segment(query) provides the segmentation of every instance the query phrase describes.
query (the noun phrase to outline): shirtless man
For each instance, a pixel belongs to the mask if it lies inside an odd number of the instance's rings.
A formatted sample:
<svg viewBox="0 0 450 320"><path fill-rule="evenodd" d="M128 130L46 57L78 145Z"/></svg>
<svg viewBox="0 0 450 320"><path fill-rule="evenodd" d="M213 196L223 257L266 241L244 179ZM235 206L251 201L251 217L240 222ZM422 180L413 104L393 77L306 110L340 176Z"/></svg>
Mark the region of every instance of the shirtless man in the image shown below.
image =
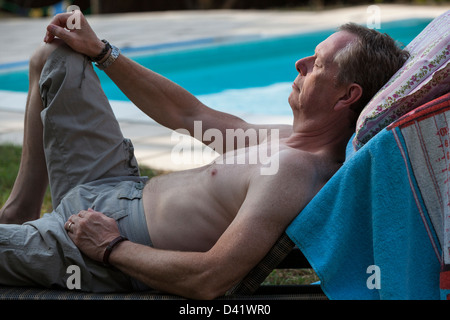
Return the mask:
<svg viewBox="0 0 450 320"><path fill-rule="evenodd" d="M20 170L10 197L0 213L2 223L25 223L21 225L0 225L0 235L12 239L14 235L31 226L46 240L45 245L50 246L47 233L65 243L57 258L29 258L29 262L7 262L12 247L19 257L19 245L0 243L0 284L29 284L64 286L64 280L46 275L58 269L63 279L66 265L83 265L82 278L90 277L82 285L81 290L98 291L127 290L123 277L153 288L191 298L212 299L223 294L246 275L267 253L291 221L340 167L345 159L345 147L354 130L354 125L361 108L404 62L407 56L390 38L354 25L335 33L317 46L314 55L297 61L295 66L299 73L292 86L289 102L294 116L293 125L253 125L237 117L210 109L181 87L112 50L99 40L81 14L81 29L64 30L71 13L57 15L47 29L45 44L33 56L30 62L30 89L27 105L23 153ZM213 163L201 168L164 175L151 179L143 188L131 163L130 177L135 188L117 197L130 200L126 210L117 210L102 203L110 200L111 196L92 196L95 189L110 186L111 192L119 192L118 182L110 183L110 178L118 173L92 175L96 170L79 168L84 155L82 150L67 163L84 172L74 184L61 178L52 178L64 153L52 156L55 136L63 136L68 130L50 133L47 127L54 125L56 129L69 121L54 122L46 119L53 114L51 110L72 104L68 111L75 121L83 109L72 99L82 99L72 93L59 94L52 86L58 77L51 75L64 55L98 57L100 66L107 60L113 61L104 71L138 108L161 124L172 129L186 128L193 135L194 121L201 121L203 131L214 128L225 134L226 129L275 129L279 136L275 152L272 140L267 137L244 149L248 157L264 146L280 165L276 174L263 175L260 170L263 164L230 164L222 159L236 156L235 150L227 150ZM372 35L372 44L363 43L360 51L379 50L370 61L365 54L358 65L368 71L361 78L349 73L358 62L353 63L351 55L358 53L354 47L360 43L358 32ZM122 228L123 214L118 218L116 213L127 211L130 216L143 207L141 221L147 234L142 241L133 240L132 234L140 223ZM48 183L47 172L49 176L55 212L38 220L43 194ZM63 76L62 84L74 82L81 89L90 80L88 87L96 87L88 72L86 77ZM46 268L53 270L26 277L26 270ZM117 243L108 251L107 246L125 232L128 239ZM84 132L103 134L101 122ZM366 75L376 72L377 82L366 84ZM22 243L22 255L28 254L32 245ZM77 210L73 205L79 199L88 199ZM82 136L78 134L65 142L74 144ZM34 268L34 259L41 261L46 267ZM106 261L115 268L104 267L106 250L110 253ZM52 96L62 99L56 107ZM108 120L110 115L96 115ZM99 56L105 47L107 55ZM85 165L95 162L93 156ZM95 115L82 120L89 122ZM104 283L120 279L110 285ZM141 200L138 189L143 189ZM72 145L69 150L81 147ZM87 139L82 145L90 145ZM84 255L75 257L81 251Z"/></svg>

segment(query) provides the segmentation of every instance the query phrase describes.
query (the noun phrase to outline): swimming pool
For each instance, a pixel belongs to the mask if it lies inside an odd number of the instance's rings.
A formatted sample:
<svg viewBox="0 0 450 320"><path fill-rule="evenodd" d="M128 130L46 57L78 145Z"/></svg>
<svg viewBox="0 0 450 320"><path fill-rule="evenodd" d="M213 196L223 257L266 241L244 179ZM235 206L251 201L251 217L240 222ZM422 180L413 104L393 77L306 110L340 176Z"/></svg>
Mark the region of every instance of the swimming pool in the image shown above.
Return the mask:
<svg viewBox="0 0 450 320"><path fill-rule="evenodd" d="M178 49L170 45L129 49L123 48L122 52L139 63L163 75L184 87L195 95L204 103L219 110L240 114L290 115L291 111L287 104L287 98L291 90L291 85L297 74L293 63L299 59L312 54L316 45L328 37L335 30L323 30L304 34L272 38L233 39L235 41L221 41L221 39L207 39L193 43L189 48ZM432 19L409 19L383 23L380 31L386 33L406 46ZM28 86L27 69L0 72L0 90L27 92ZM103 72L97 71L106 94L110 100L128 101L125 96Z"/></svg>

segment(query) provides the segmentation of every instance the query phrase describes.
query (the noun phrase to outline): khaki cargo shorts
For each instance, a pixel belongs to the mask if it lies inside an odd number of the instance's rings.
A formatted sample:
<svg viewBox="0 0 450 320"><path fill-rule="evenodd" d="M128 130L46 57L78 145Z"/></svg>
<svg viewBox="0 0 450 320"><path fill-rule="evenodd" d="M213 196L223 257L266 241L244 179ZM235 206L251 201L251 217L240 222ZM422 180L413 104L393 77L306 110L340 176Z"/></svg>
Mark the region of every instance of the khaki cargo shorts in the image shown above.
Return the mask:
<svg viewBox="0 0 450 320"><path fill-rule="evenodd" d="M18 286L39 286L65 288L70 274L67 268L74 265L80 268L81 290L97 292L125 291L147 289L144 285L113 268L109 268L84 256L77 248L67 234L64 225L70 215L92 208L116 219L121 233L132 241L151 246L141 199L147 177L140 177L131 141L123 137L119 126L90 61L84 56L73 51L67 45L61 45L51 55L47 61L42 72L40 82L40 91L44 107L41 116L44 127L44 146L54 211L45 215L40 219L20 225L0 225L0 284Z"/></svg>

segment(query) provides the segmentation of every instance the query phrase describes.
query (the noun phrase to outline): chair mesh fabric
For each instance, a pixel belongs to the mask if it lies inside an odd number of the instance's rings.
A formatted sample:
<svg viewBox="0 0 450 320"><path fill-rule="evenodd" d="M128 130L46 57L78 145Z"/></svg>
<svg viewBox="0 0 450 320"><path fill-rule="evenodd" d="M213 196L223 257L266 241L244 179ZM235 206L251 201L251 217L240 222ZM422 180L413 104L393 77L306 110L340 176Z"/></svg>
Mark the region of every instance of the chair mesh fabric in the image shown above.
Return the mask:
<svg viewBox="0 0 450 320"><path fill-rule="evenodd" d="M292 250L295 245L285 232L280 238L279 238L275 244L258 265L251 270L244 279L227 292L227 295L251 295L259 288L261 284L267 277Z"/></svg>

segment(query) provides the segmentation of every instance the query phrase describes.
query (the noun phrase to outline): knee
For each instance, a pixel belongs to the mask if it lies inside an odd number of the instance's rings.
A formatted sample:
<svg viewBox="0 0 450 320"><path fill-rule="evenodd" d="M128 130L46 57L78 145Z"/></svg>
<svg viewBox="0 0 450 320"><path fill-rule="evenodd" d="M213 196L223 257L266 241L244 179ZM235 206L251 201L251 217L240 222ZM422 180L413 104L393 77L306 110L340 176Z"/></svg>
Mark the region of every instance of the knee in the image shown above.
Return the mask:
<svg viewBox="0 0 450 320"><path fill-rule="evenodd" d="M47 43L40 46L33 54L30 59L29 65L30 75L36 74L39 77L44 66L51 53L57 48L64 43L64 42L59 39L55 39L52 43Z"/></svg>

